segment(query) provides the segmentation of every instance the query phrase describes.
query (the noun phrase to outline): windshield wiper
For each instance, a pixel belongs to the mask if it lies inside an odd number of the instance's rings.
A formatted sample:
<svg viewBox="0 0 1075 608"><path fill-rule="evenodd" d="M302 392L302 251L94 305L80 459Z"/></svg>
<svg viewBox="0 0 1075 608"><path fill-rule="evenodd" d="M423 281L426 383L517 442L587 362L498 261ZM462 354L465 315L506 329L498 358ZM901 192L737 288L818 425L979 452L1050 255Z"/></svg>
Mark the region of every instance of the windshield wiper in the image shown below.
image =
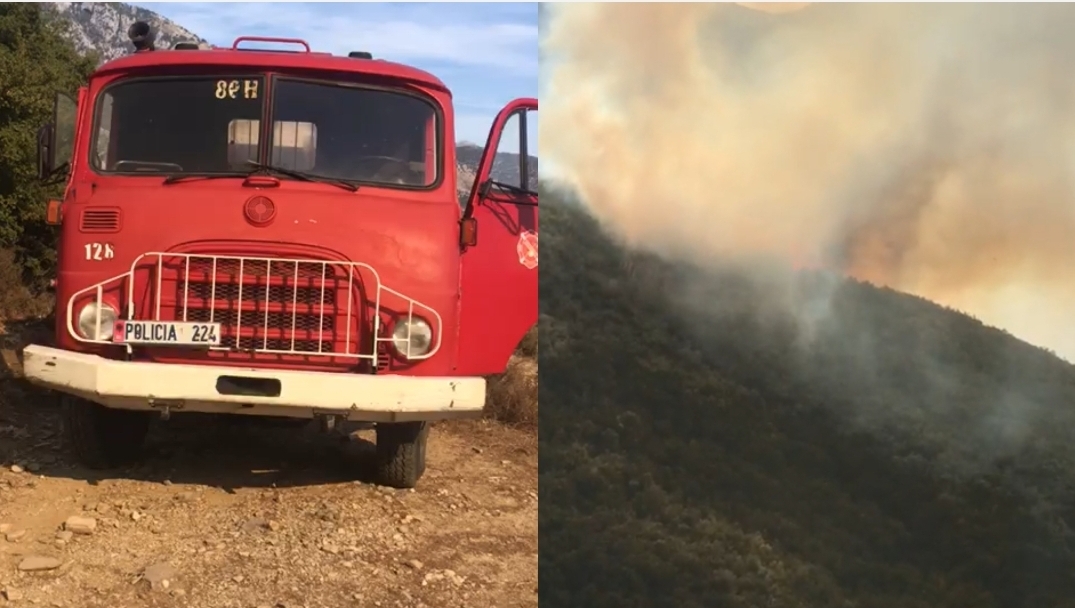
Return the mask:
<svg viewBox="0 0 1075 608"><path fill-rule="evenodd" d="M329 184L353 192L357 191L359 187L352 183L342 180L294 170L283 168L273 165L250 160L246 160L246 164L256 168L257 171L262 171L268 173L274 173L303 181Z"/></svg>
<svg viewBox="0 0 1075 608"><path fill-rule="evenodd" d="M221 173L207 173L201 174L193 173L168 175L163 181L161 185L167 185L185 181L248 177L260 173L274 173L302 181L331 184L354 193L358 190L358 186L347 181L306 173L249 160L245 162L253 168L249 171L236 171Z"/></svg>
<svg viewBox="0 0 1075 608"><path fill-rule="evenodd" d="M197 173L175 174L169 175L163 180L162 185L167 185L185 181L200 180L206 180L224 178L232 178L247 177L253 172L248 172L234 171L236 172L199 174Z"/></svg>

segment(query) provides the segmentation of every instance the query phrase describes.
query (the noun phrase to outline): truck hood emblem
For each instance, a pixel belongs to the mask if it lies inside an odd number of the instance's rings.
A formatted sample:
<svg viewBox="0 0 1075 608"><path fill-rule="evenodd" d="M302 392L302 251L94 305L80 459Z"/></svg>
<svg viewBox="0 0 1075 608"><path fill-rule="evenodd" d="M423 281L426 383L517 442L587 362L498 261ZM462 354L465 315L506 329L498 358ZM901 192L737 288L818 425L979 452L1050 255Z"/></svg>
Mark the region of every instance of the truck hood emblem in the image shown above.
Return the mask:
<svg viewBox="0 0 1075 608"><path fill-rule="evenodd" d="M244 215L247 221L251 224L258 227L268 226L274 220L276 213L276 207L272 200L267 197L258 195L250 198L244 203Z"/></svg>

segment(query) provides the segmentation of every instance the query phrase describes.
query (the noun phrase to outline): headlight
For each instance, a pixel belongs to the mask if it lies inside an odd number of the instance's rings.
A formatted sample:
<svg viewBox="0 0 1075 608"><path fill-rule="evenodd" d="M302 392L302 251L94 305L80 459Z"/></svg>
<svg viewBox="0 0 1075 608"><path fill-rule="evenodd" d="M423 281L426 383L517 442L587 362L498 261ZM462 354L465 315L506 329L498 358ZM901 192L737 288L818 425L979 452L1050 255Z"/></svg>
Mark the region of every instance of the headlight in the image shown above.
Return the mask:
<svg viewBox="0 0 1075 608"><path fill-rule="evenodd" d="M111 340L113 335L117 315L115 309L106 303L99 306L95 303L90 303L83 307L79 313L77 326L82 337L92 340Z"/></svg>
<svg viewBox="0 0 1075 608"><path fill-rule="evenodd" d="M428 353L433 343L432 339L433 335L432 330L428 323L420 319L413 319L409 321L405 320L398 321L393 328L392 335L393 344L398 353L407 358L413 358L420 357Z"/></svg>

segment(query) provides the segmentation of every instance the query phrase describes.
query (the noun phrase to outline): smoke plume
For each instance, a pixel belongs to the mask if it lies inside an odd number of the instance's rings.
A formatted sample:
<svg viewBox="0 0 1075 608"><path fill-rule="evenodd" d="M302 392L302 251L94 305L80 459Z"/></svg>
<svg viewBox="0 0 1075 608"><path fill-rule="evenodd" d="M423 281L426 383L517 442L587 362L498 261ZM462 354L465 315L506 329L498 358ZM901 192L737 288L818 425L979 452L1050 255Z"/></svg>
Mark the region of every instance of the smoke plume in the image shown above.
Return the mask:
<svg viewBox="0 0 1075 608"><path fill-rule="evenodd" d="M554 159L558 176L572 185L600 219L631 244L703 260L776 256L800 265L825 267L922 296L962 310L1075 361L1075 175L1075 37L1070 34L1075 8L1068 4L802 4L744 6L707 4L572 4L552 6L542 43L546 120L541 134L543 151Z"/></svg>

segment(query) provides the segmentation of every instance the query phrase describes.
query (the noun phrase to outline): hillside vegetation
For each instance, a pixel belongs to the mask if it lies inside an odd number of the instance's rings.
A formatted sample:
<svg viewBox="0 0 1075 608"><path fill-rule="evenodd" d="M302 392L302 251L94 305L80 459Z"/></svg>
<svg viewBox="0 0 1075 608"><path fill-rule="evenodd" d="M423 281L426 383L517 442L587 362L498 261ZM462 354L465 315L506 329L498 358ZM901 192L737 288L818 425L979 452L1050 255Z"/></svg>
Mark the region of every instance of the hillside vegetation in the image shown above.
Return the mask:
<svg viewBox="0 0 1075 608"><path fill-rule="evenodd" d="M1075 370L1051 355L964 315L891 290L819 275L800 275L782 290L740 272L696 268L622 250L581 209L544 190L543 230L540 477L541 600L546 607L743 607L1039 608L1075 606Z"/></svg>
<svg viewBox="0 0 1075 608"><path fill-rule="evenodd" d="M63 193L59 184L44 185L36 177L36 138L38 129L51 119L55 94L62 91L73 95L93 70L94 58L81 56L67 38L69 24L51 11L43 11L38 3L2 3L0 7L0 265L14 256L18 264L18 271L26 280L31 290L39 290L50 276L55 260L55 231L44 223L45 201ZM0 314L5 306L4 299L23 289L6 282L0 288Z"/></svg>

